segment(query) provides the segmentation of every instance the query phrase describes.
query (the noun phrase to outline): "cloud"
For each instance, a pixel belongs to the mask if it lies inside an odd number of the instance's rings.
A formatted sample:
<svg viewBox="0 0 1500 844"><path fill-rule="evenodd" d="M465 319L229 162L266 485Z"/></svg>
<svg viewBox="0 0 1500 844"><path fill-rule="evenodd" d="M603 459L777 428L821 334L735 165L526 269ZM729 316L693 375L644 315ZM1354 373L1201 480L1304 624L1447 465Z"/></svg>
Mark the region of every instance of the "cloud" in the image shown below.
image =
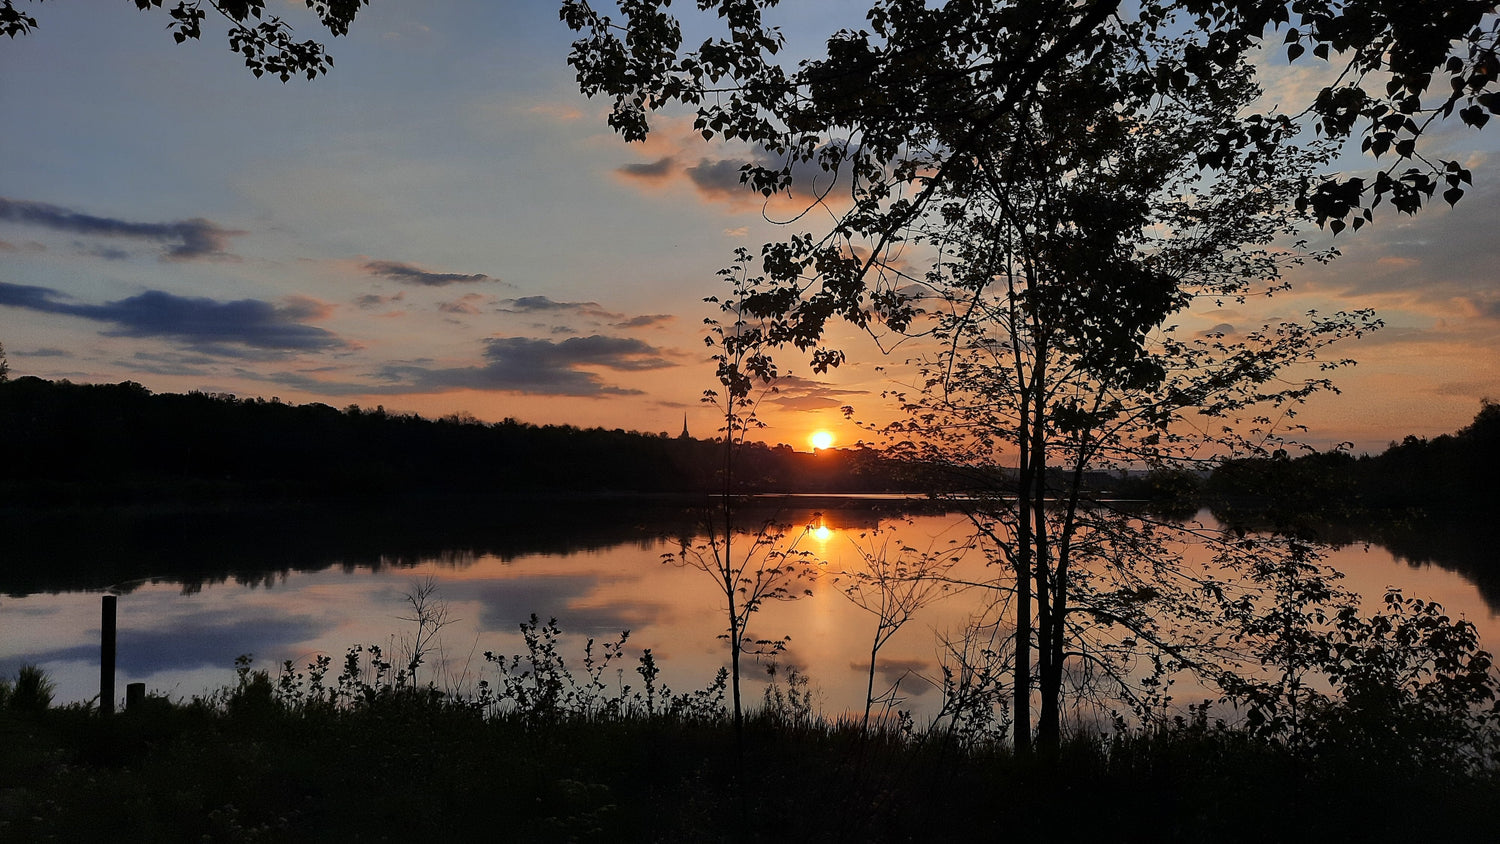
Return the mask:
<svg viewBox="0 0 1500 844"><path fill-rule="evenodd" d="M80 253L88 256L110 261L120 261L127 260L130 256L130 252L124 249L116 247L105 247L79 243L76 247Z"/></svg>
<svg viewBox="0 0 1500 844"><path fill-rule="evenodd" d="M581 110L571 105L555 103L542 103L527 108L526 113L562 122L574 122L583 118L584 114Z"/></svg>
<svg viewBox="0 0 1500 844"><path fill-rule="evenodd" d="M755 208L779 215L795 215L808 210L818 196L828 196L827 201L842 203L848 199L831 193L834 175L822 169L816 158L808 162L797 161L792 163L792 194L780 193L768 198L751 189L741 181L742 170L749 164L778 170L785 161L762 150L732 151L723 144L713 144L709 148L720 150L720 156L703 156L696 152L704 147L698 133L690 130L689 121L669 121L639 148L644 160L618 166L614 172L621 181L642 189L656 191L679 186L690 188L705 200L740 210ZM727 229L726 234L740 236L738 229Z"/></svg>
<svg viewBox="0 0 1500 844"><path fill-rule="evenodd" d="M364 263L361 268L373 275L390 279L406 284L412 284L422 286L445 286L457 283L476 283L500 280L481 273L468 274L432 272L404 262L372 260Z"/></svg>
<svg viewBox="0 0 1500 844"><path fill-rule="evenodd" d="M608 311L596 302L559 302L544 296L530 296L504 300L500 302L502 312L531 314L546 313L569 313L594 318L615 320L625 318L624 314Z"/></svg>
<svg viewBox="0 0 1500 844"><path fill-rule="evenodd" d="M764 400L790 411L809 412L836 408L848 403L846 397L870 395L868 391L839 389L825 383L795 376L784 376L776 382L777 393Z"/></svg>
<svg viewBox="0 0 1500 844"><path fill-rule="evenodd" d="M45 245L33 240L29 240L23 243L19 244L12 243L4 240L0 240L0 253L26 253L37 254L47 251Z"/></svg>
<svg viewBox="0 0 1500 844"><path fill-rule="evenodd" d="M406 295L404 291L393 295L385 296L373 294L368 294L358 297L354 300L354 304L363 309L378 307L402 301Z"/></svg>
<svg viewBox="0 0 1500 844"><path fill-rule="evenodd" d="M622 329L641 328L662 325L675 320L675 316L668 314L646 314L629 318L619 322L611 323L611 327Z"/></svg>
<svg viewBox="0 0 1500 844"><path fill-rule="evenodd" d="M157 354L145 352L136 352L131 360L122 362L122 365L134 371L157 375L190 376L208 376L213 372L212 367L218 361L214 358L202 355Z"/></svg>
<svg viewBox="0 0 1500 844"><path fill-rule="evenodd" d="M721 159L713 160L703 157L696 165L685 168L684 172L701 193L730 200L737 199L746 189L741 180L741 174L745 166L751 162L740 159Z"/></svg>
<svg viewBox="0 0 1500 844"><path fill-rule="evenodd" d="M186 342L190 347L239 356L218 346L226 342L256 349L286 351L313 351L348 347L347 343L332 333L303 321L327 316L332 307L307 297L291 297L279 305L259 300L247 299L224 302L207 298L183 297L156 290L101 305L78 303L66 295L49 288L0 282L0 305L76 317L112 324L117 327L104 333L111 336L170 338Z"/></svg>
<svg viewBox="0 0 1500 844"><path fill-rule="evenodd" d="M441 312L458 315L476 315L482 312L480 306L489 303L490 298L476 293L470 293L455 300L439 304L438 308Z"/></svg>
<svg viewBox="0 0 1500 844"><path fill-rule="evenodd" d="M665 156L651 162L641 162L624 165L618 168L617 172L627 177L643 180L649 182L660 182L672 176L676 169L676 158L672 156Z"/></svg>
<svg viewBox="0 0 1500 844"><path fill-rule="evenodd" d="M432 31L430 27L419 23L411 22L402 22L394 29L384 32L381 37L388 43L412 46L429 44L432 39Z"/></svg>
<svg viewBox="0 0 1500 844"><path fill-rule="evenodd" d="M329 617L293 614L269 615L263 607L240 611L196 612L172 618L156 627L144 627L131 623L128 615L123 619L118 635L118 669L127 675L141 677L161 671L231 666L236 657L248 651L262 654L279 651L325 634L336 625ZM35 663L58 661L98 661L99 644L88 644L22 654L20 660Z"/></svg>
<svg viewBox="0 0 1500 844"><path fill-rule="evenodd" d="M917 659L882 659L877 662L876 672L887 687L899 685L901 695L915 697L923 695L937 687L926 676L932 667L929 661ZM852 662L849 666L851 670L862 674L869 670L868 663Z"/></svg>
<svg viewBox="0 0 1500 844"><path fill-rule="evenodd" d="M226 248L228 239L246 232L225 229L203 218L163 223L141 223L84 214L46 203L0 198L0 221L28 224L63 232L99 237L117 237L158 242L165 244L164 257L173 260L219 257L229 257Z"/></svg>
<svg viewBox="0 0 1500 844"><path fill-rule="evenodd" d="M478 366L435 368L422 361L387 364L375 372L373 383L319 381L300 373L280 373L266 379L289 387L330 395L399 395L469 389L553 396L592 397L640 395L643 391L612 386L591 369L601 368L621 372L641 372L678 366L662 350L632 338L593 335L570 337L561 341L524 337L491 338L485 342L484 363Z"/></svg>
<svg viewBox="0 0 1500 844"><path fill-rule="evenodd" d="M1500 294L1494 282L1494 238L1492 221L1500 212L1500 188L1489 186L1471 191L1453 209L1440 202L1410 218L1391 214L1376 217L1376 224L1334 239L1334 245L1346 248L1347 254L1326 267L1308 267L1298 275L1297 286L1301 292L1335 293L1341 297L1369 297L1355 306L1369 303L1385 311L1392 308L1408 310L1439 318L1463 317L1488 321L1500 318Z"/></svg>
<svg viewBox="0 0 1500 844"><path fill-rule="evenodd" d="M618 599L599 602L595 596L610 594L611 582L598 575L586 574L566 576L543 576L473 582L465 581L454 584L450 590L454 599L477 602L482 608L480 620L482 629L496 631L513 631L534 613L541 619L556 618L564 631L591 634L614 634L643 625L660 618L665 608L661 604L644 601L622 603Z"/></svg>

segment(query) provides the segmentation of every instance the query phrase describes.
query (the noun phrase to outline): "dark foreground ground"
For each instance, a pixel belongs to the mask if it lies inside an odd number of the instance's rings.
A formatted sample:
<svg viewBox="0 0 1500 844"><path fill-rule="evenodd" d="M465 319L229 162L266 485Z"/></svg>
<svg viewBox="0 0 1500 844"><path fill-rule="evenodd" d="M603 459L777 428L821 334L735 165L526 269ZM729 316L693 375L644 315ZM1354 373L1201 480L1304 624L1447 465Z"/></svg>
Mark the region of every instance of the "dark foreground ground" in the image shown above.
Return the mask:
<svg viewBox="0 0 1500 844"><path fill-rule="evenodd" d="M32 712L0 710L0 841L347 841L412 839L558 841L1490 841L1500 834L1500 786L1494 776L1388 759L1323 757L1314 764L1280 746L1250 740L1238 732L1188 724L1144 737L1074 739L1054 763L1022 762L1000 746L959 747L951 736L860 735L859 730L797 718L758 716L747 726L742 759L731 726L722 720L657 717L481 718L473 709L411 695L388 695L348 709L292 707L243 691L189 704L149 698L145 706L105 719L81 706Z"/></svg>

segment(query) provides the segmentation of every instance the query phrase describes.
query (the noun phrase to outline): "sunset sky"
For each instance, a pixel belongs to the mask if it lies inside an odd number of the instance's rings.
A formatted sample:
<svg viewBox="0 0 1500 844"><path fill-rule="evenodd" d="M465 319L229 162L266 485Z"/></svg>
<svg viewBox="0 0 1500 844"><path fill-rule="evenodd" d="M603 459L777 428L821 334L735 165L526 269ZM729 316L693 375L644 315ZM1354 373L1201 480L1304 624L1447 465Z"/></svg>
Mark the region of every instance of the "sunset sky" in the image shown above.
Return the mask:
<svg viewBox="0 0 1500 844"><path fill-rule="evenodd" d="M733 250L789 235L790 203L764 205L737 185L745 150L703 144L684 119L666 119L648 144L627 146L604 123L605 106L580 96L565 61L572 34L558 21L555 0L374 2L330 48L337 65L326 78L286 83L251 78L212 21L202 42L174 46L163 15L116 1L30 4L39 31L0 45L0 334L13 374L87 382L134 380L157 392L197 390L410 411L656 431L714 433L713 414L697 400L712 381L701 325ZM1384 212L1375 226L1339 239L1342 260L1298 271L1295 292L1275 302L1273 316L1372 305L1389 327L1343 350L1361 364L1340 379L1344 395L1318 398L1304 415L1315 444L1352 440L1359 451L1377 451L1403 434L1435 435L1467 424L1484 396L1500 399L1499 162L1485 160L1500 134L1466 130L1455 122L1438 133L1439 154L1473 164L1477 188L1455 211L1436 206L1411 219ZM884 418L882 366L900 369L869 341L843 329L848 366L814 379L803 361L787 356L793 375L764 409L765 439L805 448L810 431L828 427L846 444L859 436L837 410L848 403L865 419ZM861 3L818 1L778 11L796 52L861 19ZM1305 103L1309 73L1268 60L1271 95ZM1189 326L1243 328L1266 315L1228 310L1190 316ZM320 37L299 1L286 4L301 37Z"/></svg>

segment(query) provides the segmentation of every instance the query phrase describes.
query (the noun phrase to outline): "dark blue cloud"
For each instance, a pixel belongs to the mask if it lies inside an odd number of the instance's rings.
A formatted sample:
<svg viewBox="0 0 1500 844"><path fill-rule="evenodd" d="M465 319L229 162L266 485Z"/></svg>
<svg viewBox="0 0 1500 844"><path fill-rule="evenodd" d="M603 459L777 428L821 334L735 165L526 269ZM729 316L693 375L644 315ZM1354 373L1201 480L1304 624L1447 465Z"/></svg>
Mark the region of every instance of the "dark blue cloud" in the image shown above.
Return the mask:
<svg viewBox="0 0 1500 844"><path fill-rule="evenodd" d="M244 232L225 229L203 218L163 223L141 223L84 214L46 203L0 198L0 220L38 226L53 230L99 237L116 237L159 242L165 245L165 257L178 260L225 256L228 238Z"/></svg>
<svg viewBox="0 0 1500 844"><path fill-rule="evenodd" d="M362 266L366 271L374 275L391 279L403 283L424 286L445 286L457 283L474 283L499 280L481 273L469 274L432 272L407 263L388 261L368 261Z"/></svg>
<svg viewBox="0 0 1500 844"><path fill-rule="evenodd" d="M495 338L486 341L485 357L488 362L484 366L438 369L409 365L393 365L384 368L379 375L388 382L405 382L399 392L421 392L452 389L498 390L543 395L580 396L633 395L641 392L608 385L596 374L580 367L601 367L618 371L642 371L666 368L678 365L663 357L662 351L637 339L592 335L583 337L571 337L561 341L525 337Z"/></svg>
<svg viewBox="0 0 1500 844"><path fill-rule="evenodd" d="M559 302L544 296L527 296L503 301L501 311L509 313L525 313L529 314L550 313L568 313L597 318L612 319L621 319L624 315L608 311L595 302Z"/></svg>
<svg viewBox="0 0 1500 844"><path fill-rule="evenodd" d="M183 297L156 290L101 305L79 303L51 288L0 283L0 305L93 320L117 326L105 334L135 337L164 337L184 341L194 348L213 348L219 344L238 344L256 349L288 351L310 351L346 347L346 343L331 332L303 322L322 313L321 306L304 299L278 305L251 299L224 301L195 297Z"/></svg>

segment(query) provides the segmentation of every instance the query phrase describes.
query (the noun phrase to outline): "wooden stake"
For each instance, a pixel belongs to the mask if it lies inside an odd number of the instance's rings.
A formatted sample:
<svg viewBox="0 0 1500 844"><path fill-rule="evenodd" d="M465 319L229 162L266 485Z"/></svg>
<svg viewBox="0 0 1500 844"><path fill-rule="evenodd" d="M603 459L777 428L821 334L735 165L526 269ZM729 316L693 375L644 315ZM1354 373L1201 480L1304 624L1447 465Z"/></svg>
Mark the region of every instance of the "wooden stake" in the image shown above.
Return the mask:
<svg viewBox="0 0 1500 844"><path fill-rule="evenodd" d="M116 627L116 595L103 595L101 613L100 713L103 717L113 714L115 699Z"/></svg>

